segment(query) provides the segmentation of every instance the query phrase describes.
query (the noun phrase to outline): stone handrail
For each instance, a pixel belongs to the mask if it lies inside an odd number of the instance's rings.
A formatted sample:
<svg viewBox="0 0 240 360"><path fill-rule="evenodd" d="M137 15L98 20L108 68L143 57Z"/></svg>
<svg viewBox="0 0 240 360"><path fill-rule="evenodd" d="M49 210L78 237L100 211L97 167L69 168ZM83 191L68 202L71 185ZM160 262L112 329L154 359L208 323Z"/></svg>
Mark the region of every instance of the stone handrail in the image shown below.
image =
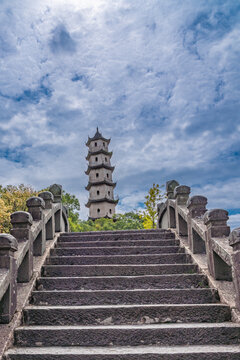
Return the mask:
<svg viewBox="0 0 240 360"><path fill-rule="evenodd" d="M236 308L240 311L240 228L235 229L230 234L230 228L227 224L228 214L227 210L218 209L206 210L207 198L199 195L190 197L190 188L184 185L180 185L177 181L173 180L167 182L166 187L167 198L166 202L158 205L158 228L173 228L179 236L187 239L190 250L194 254L206 254L207 264L210 275L216 280L233 281L236 295Z"/></svg>
<svg viewBox="0 0 240 360"><path fill-rule="evenodd" d="M17 282L22 283L29 282L33 274L33 256L43 256L46 248L46 241L53 239L57 232L69 232L68 217L68 211L61 201L62 195L62 186L55 184L49 187L49 191L45 191L36 196L29 198L26 203L28 208L28 212L24 211L18 211L11 214L11 223L12 225L11 234L0 234L0 323L10 323L16 309L17 297Z"/></svg>

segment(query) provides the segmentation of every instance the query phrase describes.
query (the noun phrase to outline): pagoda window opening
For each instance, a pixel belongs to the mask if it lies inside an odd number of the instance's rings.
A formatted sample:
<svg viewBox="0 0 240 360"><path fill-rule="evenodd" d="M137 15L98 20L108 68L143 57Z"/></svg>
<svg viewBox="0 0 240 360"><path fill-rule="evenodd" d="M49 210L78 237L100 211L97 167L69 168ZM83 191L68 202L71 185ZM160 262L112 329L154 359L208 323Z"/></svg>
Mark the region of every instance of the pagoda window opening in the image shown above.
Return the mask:
<svg viewBox="0 0 240 360"><path fill-rule="evenodd" d="M109 210L110 214L112 214L112 210L111 209Z"/></svg>
<svg viewBox="0 0 240 360"><path fill-rule="evenodd" d="M98 161L98 157L96 157L95 159L96 163Z"/></svg>
<svg viewBox="0 0 240 360"><path fill-rule="evenodd" d="M95 142L95 147L97 147L97 142Z"/></svg>
<svg viewBox="0 0 240 360"><path fill-rule="evenodd" d="M101 194L100 193L98 189L97 191L97 195Z"/></svg>
<svg viewBox="0 0 240 360"><path fill-rule="evenodd" d="M105 142L103 142L103 146L105 147Z"/></svg>
<svg viewBox="0 0 240 360"><path fill-rule="evenodd" d="M96 173L96 177L98 178L99 177L99 173Z"/></svg>
<svg viewBox="0 0 240 360"><path fill-rule="evenodd" d="M109 174L107 172L107 178L109 178Z"/></svg>
<svg viewBox="0 0 240 360"><path fill-rule="evenodd" d="M105 162L107 162L107 158L105 156Z"/></svg>
<svg viewBox="0 0 240 360"><path fill-rule="evenodd" d="M110 196L110 191L108 191L108 195Z"/></svg>
<svg viewBox="0 0 240 360"><path fill-rule="evenodd" d="M97 212L100 213L100 209L98 207Z"/></svg>

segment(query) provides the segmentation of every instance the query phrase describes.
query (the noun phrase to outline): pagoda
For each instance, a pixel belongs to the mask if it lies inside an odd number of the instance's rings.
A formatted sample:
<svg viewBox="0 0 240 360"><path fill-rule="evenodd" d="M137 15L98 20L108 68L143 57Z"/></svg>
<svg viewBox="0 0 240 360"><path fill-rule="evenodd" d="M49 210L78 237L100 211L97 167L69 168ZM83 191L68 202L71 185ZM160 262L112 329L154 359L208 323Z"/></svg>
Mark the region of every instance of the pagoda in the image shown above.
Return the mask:
<svg viewBox="0 0 240 360"><path fill-rule="evenodd" d="M116 185L112 179L112 175L114 168L111 163L112 152L108 152L108 146L111 140L104 138L97 128L97 130L93 138L88 138L86 145L88 148L88 153L86 160L89 162L87 171L85 172L89 177L88 185L85 187L89 192L89 198L86 205L89 209L89 219L95 220L99 218L111 218L115 213L115 207L118 202L118 199L114 199L114 189Z"/></svg>

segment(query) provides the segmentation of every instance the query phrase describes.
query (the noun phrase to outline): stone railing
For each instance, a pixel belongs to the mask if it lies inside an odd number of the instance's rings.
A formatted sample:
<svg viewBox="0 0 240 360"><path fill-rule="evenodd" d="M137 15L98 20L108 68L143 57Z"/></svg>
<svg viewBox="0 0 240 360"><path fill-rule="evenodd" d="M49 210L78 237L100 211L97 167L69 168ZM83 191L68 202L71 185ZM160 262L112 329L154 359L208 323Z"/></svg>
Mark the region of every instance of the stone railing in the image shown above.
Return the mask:
<svg viewBox="0 0 240 360"><path fill-rule="evenodd" d="M199 195L190 197L190 187L184 185L180 185L177 181L173 180L167 182L166 187L167 198L166 202L158 205L158 228L173 228L179 236L187 239L190 250L194 254L206 254L207 263L209 274L216 280L233 281L236 295L236 307L240 311L240 227L230 232L230 228L227 224L228 214L227 210L218 209L206 210L207 198Z"/></svg>
<svg viewBox="0 0 240 360"><path fill-rule="evenodd" d="M41 256L44 254L47 240L52 240L57 232L69 232L68 218L67 210L61 201L62 193L62 186L55 184L49 187L49 191L45 191L39 194L38 197L31 197L26 201L29 212L19 211L11 214L11 223L12 225L11 234L0 234L0 323L10 323L16 309L17 299L17 282L22 283L29 282L33 274L33 256Z"/></svg>

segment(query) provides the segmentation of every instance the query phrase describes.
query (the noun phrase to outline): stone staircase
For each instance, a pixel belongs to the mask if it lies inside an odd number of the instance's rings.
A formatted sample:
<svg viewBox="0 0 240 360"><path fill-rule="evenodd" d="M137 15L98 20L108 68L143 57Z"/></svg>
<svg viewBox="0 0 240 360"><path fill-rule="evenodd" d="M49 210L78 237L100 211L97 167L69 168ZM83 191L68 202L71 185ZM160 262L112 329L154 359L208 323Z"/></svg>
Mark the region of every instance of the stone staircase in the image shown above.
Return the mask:
<svg viewBox="0 0 240 360"><path fill-rule="evenodd" d="M197 265L193 264L191 258L179 245L179 241L171 230L143 230L141 231L124 231L89 233L67 233L60 236L56 248L52 249L50 257L42 270L42 277L38 279L35 292L33 291L30 303L23 311L23 325L15 330L15 347L8 350L5 356L8 360L133 360L219 359L240 359L240 324L231 322L230 307L219 302L217 291L208 287L207 278L198 271Z"/></svg>

